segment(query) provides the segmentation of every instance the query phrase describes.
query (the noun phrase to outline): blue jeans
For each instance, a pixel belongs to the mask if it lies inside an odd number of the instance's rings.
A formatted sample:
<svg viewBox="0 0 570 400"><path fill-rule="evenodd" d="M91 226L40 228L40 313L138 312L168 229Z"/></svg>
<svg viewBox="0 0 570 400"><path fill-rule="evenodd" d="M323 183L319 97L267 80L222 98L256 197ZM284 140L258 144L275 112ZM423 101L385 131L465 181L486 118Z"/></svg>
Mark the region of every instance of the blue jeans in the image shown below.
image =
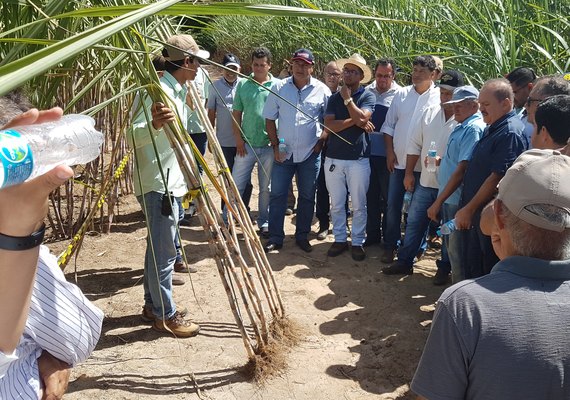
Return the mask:
<svg viewBox="0 0 570 400"><path fill-rule="evenodd" d="M190 133L190 137L198 149L202 156L205 154L207 146L207 134L204 132L200 133ZM201 164L196 159L198 166L198 168L201 175L203 171L203 168Z"/></svg>
<svg viewBox="0 0 570 400"><path fill-rule="evenodd" d="M174 315L176 308L172 294L172 276L176 253L175 243L179 211L178 201L172 201L173 215L163 216L161 212L163 193L149 192L137 197L146 216L148 232L144 266L144 276L143 281L145 306L152 306L153 314L160 319L168 319Z"/></svg>
<svg viewBox="0 0 570 400"><path fill-rule="evenodd" d="M327 188L330 194L331 202L331 217L333 225L333 233L335 238L335 242L346 242L347 240L345 203L347 194L347 189L350 193L352 208L352 225L351 238L353 246L362 246L364 242L365 237L367 214L366 209L367 199L366 195L368 190L370 173L370 166L368 158L362 158L358 160L342 160L327 157L324 165ZM332 165L334 165L333 171L330 171Z"/></svg>
<svg viewBox="0 0 570 400"><path fill-rule="evenodd" d="M294 175L297 174L297 186L298 190L297 209L296 227L295 236L296 240L306 240L311 229L312 220L314 211L316 183L320 164L320 155L316 153L312 153L307 159L298 163L292 161L292 157L282 162L274 161L271 179L271 189L269 213L269 227L270 241L276 244L282 245L284 238L284 220L288 194L290 184Z"/></svg>
<svg viewBox="0 0 570 400"><path fill-rule="evenodd" d="M175 198L175 200L178 206L178 222L176 230L175 240L174 242L176 250L176 258L174 262L179 263L183 262L182 245L181 244L179 226L180 221L184 218L184 209L182 206L182 198Z"/></svg>
<svg viewBox="0 0 570 400"><path fill-rule="evenodd" d="M233 168L237 152L236 147L222 146L222 152L229 168L230 172L233 172ZM242 199L249 212L250 208L249 205L253 188L250 180L246 186ZM222 209L226 207L222 199Z"/></svg>
<svg viewBox="0 0 570 400"><path fill-rule="evenodd" d="M259 187L258 208L259 212L257 221L259 228L267 227L269 218L270 181L273 165L274 156L272 147L252 147L246 143L246 155L242 157L238 155L235 157L232 174L234 180L243 201L244 200L247 186L251 181L251 175L256 162L258 165L258 177Z"/></svg>
<svg viewBox="0 0 570 400"><path fill-rule="evenodd" d="M368 243L381 242L382 233L385 233L386 227L386 206L388 197L388 193L390 174L387 169L386 157L380 156L370 156L370 182L367 194L367 204L375 206L367 208L367 216L366 239Z"/></svg>
<svg viewBox="0 0 570 400"><path fill-rule="evenodd" d="M411 204L409 208L404 242L398 251L398 261L402 264L412 266L414 258L421 248L422 244L426 237L429 226L430 220L427 215L427 210L433 203L437 197L438 189L430 188L417 184L413 196Z"/></svg>
<svg viewBox="0 0 570 400"><path fill-rule="evenodd" d="M389 181L387 210L385 218L386 220L386 229L384 235L384 246L388 249L396 249L401 241L401 225L403 198L405 191L403 180L405 175L405 170L401 169L396 169L390 175ZM418 172L414 172L415 180L416 189L419 183L420 173Z"/></svg>
<svg viewBox="0 0 570 400"><path fill-rule="evenodd" d="M462 236L464 232L456 230L448 235L443 235L443 244L447 250L448 259L451 266L452 280L453 283L457 283L465 279L464 272L461 261L463 242ZM458 209L458 205L443 203L441 210L442 222L444 223L454 218Z"/></svg>

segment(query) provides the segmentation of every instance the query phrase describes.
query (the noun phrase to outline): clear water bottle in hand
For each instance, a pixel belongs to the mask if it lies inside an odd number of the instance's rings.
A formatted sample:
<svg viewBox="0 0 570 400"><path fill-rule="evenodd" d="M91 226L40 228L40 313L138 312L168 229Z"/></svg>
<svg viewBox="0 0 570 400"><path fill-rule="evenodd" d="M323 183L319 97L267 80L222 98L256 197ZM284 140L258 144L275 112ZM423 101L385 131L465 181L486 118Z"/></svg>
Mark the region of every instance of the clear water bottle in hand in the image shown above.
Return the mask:
<svg viewBox="0 0 570 400"><path fill-rule="evenodd" d="M407 213L409 210L413 196L413 192L407 191L406 191L404 195L403 201L402 210L403 213Z"/></svg>
<svg viewBox="0 0 570 400"><path fill-rule="evenodd" d="M279 155L279 161L283 161L286 160L288 148L286 142L285 144L284 138L279 138L279 143L278 147Z"/></svg>
<svg viewBox="0 0 570 400"><path fill-rule="evenodd" d="M437 232L438 236L446 235L450 234L456 230L455 219L453 219L448 221L441 225L440 230L439 228Z"/></svg>
<svg viewBox="0 0 570 400"><path fill-rule="evenodd" d="M430 145L430 147L427 154L427 171L430 172L436 172L437 167L436 162L437 153L436 142L432 141Z"/></svg>
<svg viewBox="0 0 570 400"><path fill-rule="evenodd" d="M95 120L89 116L72 114L63 117L59 120L36 125L20 126L0 131L0 188L14 185L43 174L58 165L65 164L69 166L88 163L99 156L103 139L103 134L95 129Z"/></svg>

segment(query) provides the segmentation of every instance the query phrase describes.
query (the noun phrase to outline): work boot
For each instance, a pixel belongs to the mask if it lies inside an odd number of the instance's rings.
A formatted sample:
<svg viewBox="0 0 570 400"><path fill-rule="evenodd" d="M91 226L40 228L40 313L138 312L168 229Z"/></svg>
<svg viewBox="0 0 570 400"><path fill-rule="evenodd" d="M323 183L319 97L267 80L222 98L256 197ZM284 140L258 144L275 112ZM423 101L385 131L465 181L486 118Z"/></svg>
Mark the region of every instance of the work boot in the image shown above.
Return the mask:
<svg viewBox="0 0 570 400"><path fill-rule="evenodd" d="M191 337L197 335L200 329L200 326L188 320L184 319L180 312L176 312L172 317L166 320L159 319L155 319L155 320L152 326L153 329L159 332L165 332L172 333L175 337L182 338Z"/></svg>
<svg viewBox="0 0 570 400"><path fill-rule="evenodd" d="M341 254L345 251L348 250L348 246L347 242L334 242L329 249L327 253L328 257L335 257Z"/></svg>

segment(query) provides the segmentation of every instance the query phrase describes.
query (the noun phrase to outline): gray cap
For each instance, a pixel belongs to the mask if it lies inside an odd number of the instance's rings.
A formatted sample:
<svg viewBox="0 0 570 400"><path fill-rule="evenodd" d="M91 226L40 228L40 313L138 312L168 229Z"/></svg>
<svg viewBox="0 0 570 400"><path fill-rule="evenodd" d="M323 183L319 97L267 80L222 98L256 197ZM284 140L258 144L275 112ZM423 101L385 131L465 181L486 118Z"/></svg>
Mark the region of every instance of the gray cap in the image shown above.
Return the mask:
<svg viewBox="0 0 570 400"><path fill-rule="evenodd" d="M452 100L451 100L443 104L452 104L460 102L466 100L472 100L476 101L479 96L479 91L473 86L466 85L462 86L456 88L453 92Z"/></svg>

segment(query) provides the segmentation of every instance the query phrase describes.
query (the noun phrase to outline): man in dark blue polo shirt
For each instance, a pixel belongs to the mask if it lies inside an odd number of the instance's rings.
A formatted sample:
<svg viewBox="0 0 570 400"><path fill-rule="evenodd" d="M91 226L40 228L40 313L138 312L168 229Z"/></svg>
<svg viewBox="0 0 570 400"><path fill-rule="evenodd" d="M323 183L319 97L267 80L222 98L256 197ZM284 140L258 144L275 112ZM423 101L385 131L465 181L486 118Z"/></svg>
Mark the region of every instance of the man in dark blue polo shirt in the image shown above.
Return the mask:
<svg viewBox="0 0 570 400"><path fill-rule="evenodd" d="M366 196L369 183L370 167L368 158L370 154L368 132L373 130L370 120L375 104L375 96L360 85L371 80L372 73L365 60L359 54L354 54L350 58L338 60L337 65L342 69L344 84L340 91L330 97L324 117L326 127L335 134L329 135L327 153L324 167L327 188L331 197L331 216L335 241L329 250L328 255L333 257L339 255L348 248L347 240L345 203L348 189L351 197L352 211L352 258L357 261L364 260L365 254L362 246L364 242L367 216L366 209Z"/></svg>
<svg viewBox="0 0 570 400"><path fill-rule="evenodd" d="M481 210L489 202L496 192L497 184L517 157L528 148L528 142L524 133L524 125L513 109L514 94L508 80L500 78L487 81L482 87L479 97L480 108L484 121L487 125L480 140L473 151L472 157L465 174L463 193L455 219L457 229L464 230L463 235L464 245L462 257L462 264L465 270L465 278L475 278L489 273L498 260L491 243L491 239L482 233L480 227Z"/></svg>

